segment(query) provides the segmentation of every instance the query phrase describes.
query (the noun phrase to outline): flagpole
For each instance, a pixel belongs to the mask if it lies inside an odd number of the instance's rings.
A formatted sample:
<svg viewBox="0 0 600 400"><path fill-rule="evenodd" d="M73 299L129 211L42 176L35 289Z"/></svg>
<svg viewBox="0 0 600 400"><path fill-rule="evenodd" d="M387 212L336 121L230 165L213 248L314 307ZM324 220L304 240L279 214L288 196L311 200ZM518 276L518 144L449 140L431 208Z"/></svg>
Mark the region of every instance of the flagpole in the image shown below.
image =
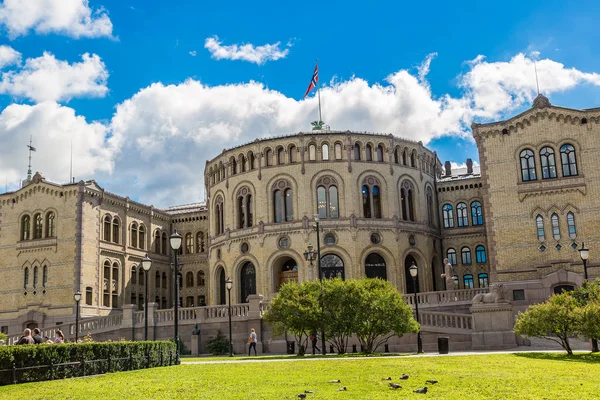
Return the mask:
<svg viewBox="0 0 600 400"><path fill-rule="evenodd" d="M317 82L318 93L319 111L319 122L322 122L321 110L321 106L320 89L320 79L318 79ZM317 69L318 71L318 57L316 60Z"/></svg>

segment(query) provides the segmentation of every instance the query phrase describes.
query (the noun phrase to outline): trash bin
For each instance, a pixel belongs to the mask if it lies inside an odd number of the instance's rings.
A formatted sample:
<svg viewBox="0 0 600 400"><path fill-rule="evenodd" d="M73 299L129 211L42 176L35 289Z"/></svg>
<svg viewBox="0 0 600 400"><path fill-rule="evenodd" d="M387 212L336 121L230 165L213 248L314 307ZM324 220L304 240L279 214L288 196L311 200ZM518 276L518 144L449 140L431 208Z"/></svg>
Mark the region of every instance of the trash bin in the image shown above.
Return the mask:
<svg viewBox="0 0 600 400"><path fill-rule="evenodd" d="M449 338L447 337L438 337L438 350L439 354L448 354L449 352Z"/></svg>
<svg viewBox="0 0 600 400"><path fill-rule="evenodd" d="M293 341L287 341L287 354L295 354L295 342Z"/></svg>

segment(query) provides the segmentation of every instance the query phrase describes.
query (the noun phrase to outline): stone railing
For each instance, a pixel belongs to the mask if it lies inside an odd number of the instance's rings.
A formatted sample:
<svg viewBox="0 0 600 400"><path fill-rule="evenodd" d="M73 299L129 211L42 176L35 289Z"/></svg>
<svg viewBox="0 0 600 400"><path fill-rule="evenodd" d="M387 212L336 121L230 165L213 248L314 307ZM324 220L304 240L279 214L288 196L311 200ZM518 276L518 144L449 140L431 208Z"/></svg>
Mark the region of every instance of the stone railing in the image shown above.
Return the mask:
<svg viewBox="0 0 600 400"><path fill-rule="evenodd" d="M422 312L419 312L419 320L422 331L430 332L451 333L457 333L470 334L473 330L473 320L471 314L462 314L438 312L431 312L426 311Z"/></svg>
<svg viewBox="0 0 600 400"><path fill-rule="evenodd" d="M417 294L416 299L420 308L425 308L439 307L453 305L470 305L474 296L480 293L485 293L490 292L488 288L476 288L472 289L468 289L448 291L425 292ZM415 305L415 294L404 294L403 297L406 303L411 306Z"/></svg>
<svg viewBox="0 0 600 400"><path fill-rule="evenodd" d="M133 319L135 324L138 325L143 324L144 322L144 311L138 311L133 313Z"/></svg>
<svg viewBox="0 0 600 400"><path fill-rule="evenodd" d="M220 322L219 321L227 320L229 316L229 306L225 305L220 305L216 306L211 306L184 308L180 308L178 311L179 322L190 321L197 321L198 323L210 321ZM231 313L232 319L249 318L250 307L248 303L231 305ZM159 324L171 323L174 319L174 309L166 309L164 310L158 310L154 311L154 321Z"/></svg>

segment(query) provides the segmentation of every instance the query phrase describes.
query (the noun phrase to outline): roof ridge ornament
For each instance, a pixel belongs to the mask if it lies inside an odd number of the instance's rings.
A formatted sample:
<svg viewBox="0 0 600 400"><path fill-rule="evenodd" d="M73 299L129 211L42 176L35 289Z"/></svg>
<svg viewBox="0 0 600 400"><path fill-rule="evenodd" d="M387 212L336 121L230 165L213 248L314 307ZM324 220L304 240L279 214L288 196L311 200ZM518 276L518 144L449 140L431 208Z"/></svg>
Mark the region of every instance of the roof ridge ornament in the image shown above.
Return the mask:
<svg viewBox="0 0 600 400"><path fill-rule="evenodd" d="M543 108L551 106L551 103L550 103L548 98L541 94L538 94L534 100L532 106L532 108Z"/></svg>

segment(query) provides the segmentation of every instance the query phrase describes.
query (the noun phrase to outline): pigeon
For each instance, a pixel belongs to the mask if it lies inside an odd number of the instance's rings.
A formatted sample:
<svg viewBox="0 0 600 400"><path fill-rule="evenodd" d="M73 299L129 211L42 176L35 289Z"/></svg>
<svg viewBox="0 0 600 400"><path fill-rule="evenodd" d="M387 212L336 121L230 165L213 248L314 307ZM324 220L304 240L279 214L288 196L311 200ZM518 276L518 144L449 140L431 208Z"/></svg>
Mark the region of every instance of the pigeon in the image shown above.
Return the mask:
<svg viewBox="0 0 600 400"><path fill-rule="evenodd" d="M423 388L419 388L415 390L413 390L413 392L422 394L426 394L428 389L427 387L421 387Z"/></svg>
<svg viewBox="0 0 600 400"><path fill-rule="evenodd" d="M341 383L341 380L337 379L338 380L329 380L329 383Z"/></svg>
<svg viewBox="0 0 600 400"><path fill-rule="evenodd" d="M388 378L383 378L382 380L386 381L390 381L393 379L390 377L386 377Z"/></svg>
<svg viewBox="0 0 600 400"><path fill-rule="evenodd" d="M305 399L306 398L306 394L305 393L301 393L296 396L301 399Z"/></svg>
<svg viewBox="0 0 600 400"><path fill-rule="evenodd" d="M432 380L427 380L426 383L433 384L435 384L439 382L436 380L430 379Z"/></svg>
<svg viewBox="0 0 600 400"><path fill-rule="evenodd" d="M405 380L409 379L409 375L405 374L401 374L403 375L398 379Z"/></svg>
<svg viewBox="0 0 600 400"><path fill-rule="evenodd" d="M305 390L304 393L309 394L314 392L311 390Z"/></svg>
<svg viewBox="0 0 600 400"><path fill-rule="evenodd" d="M347 391L347 387L341 387L343 388L339 388L338 391Z"/></svg>
<svg viewBox="0 0 600 400"><path fill-rule="evenodd" d="M402 386L398 384L390 382L389 385L391 389L398 389L402 388Z"/></svg>

